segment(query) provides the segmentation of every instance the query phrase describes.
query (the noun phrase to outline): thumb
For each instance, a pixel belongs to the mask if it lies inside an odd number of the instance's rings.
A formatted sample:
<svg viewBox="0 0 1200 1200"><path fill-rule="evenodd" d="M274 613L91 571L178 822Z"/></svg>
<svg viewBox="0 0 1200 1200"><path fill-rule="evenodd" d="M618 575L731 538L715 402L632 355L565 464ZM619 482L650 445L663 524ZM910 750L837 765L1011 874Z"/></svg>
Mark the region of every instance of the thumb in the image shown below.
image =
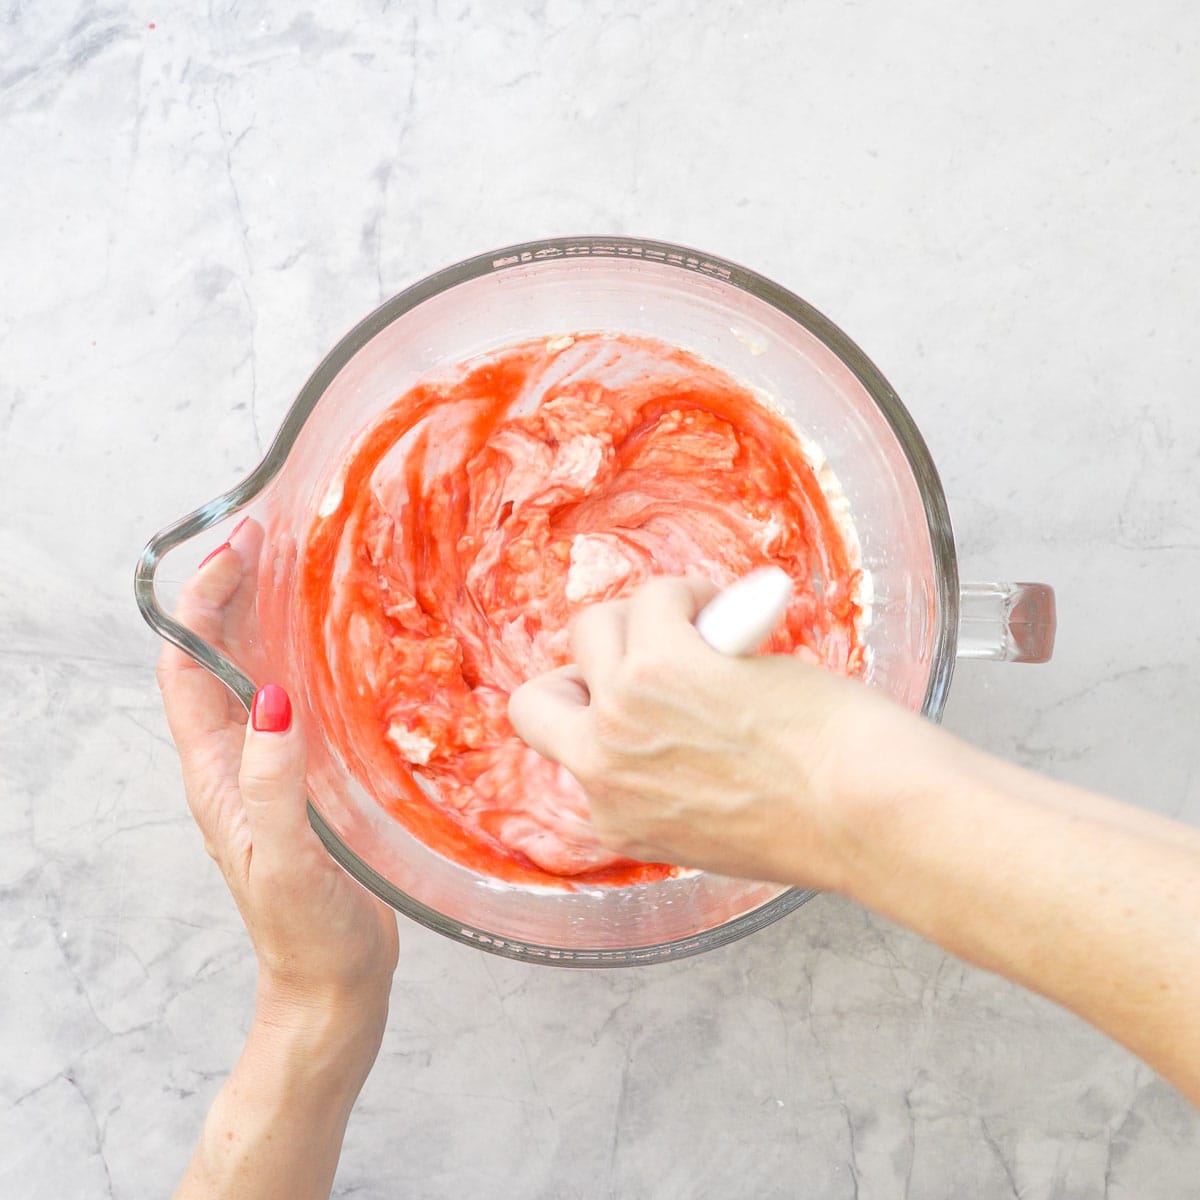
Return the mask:
<svg viewBox="0 0 1200 1200"><path fill-rule="evenodd" d="M582 745L590 698L588 689L578 666L567 665L528 681L511 694L508 707L509 719L519 737L536 752L571 769L571 765Z"/></svg>
<svg viewBox="0 0 1200 1200"><path fill-rule="evenodd" d="M293 723L291 703L286 691L278 685L268 684L259 689L254 698L247 727L239 777L239 785L256 855L287 857L313 835L307 819L307 800L305 782L306 752L301 730Z"/></svg>

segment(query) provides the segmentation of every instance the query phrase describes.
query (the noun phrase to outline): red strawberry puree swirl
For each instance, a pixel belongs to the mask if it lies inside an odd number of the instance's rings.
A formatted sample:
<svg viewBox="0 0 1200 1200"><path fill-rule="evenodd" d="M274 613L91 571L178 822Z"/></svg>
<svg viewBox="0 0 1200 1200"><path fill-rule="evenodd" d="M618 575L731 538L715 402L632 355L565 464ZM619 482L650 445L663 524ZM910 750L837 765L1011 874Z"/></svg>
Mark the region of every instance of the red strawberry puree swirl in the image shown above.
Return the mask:
<svg viewBox="0 0 1200 1200"><path fill-rule="evenodd" d="M731 378L682 349L635 336L589 334L525 343L471 360L413 387L361 435L309 532L303 552L300 603L301 652L317 715L347 766L383 807L430 848L485 875L517 883L629 885L664 878L675 868L621 859L599 846L589 826L585 797L570 774L525 747L506 720L507 697L525 679L570 661L569 624L586 605L619 596L655 574L692 574L724 586L756 567L776 563L792 576L796 595L767 652L804 654L843 674L862 672L858 558L792 428Z"/></svg>

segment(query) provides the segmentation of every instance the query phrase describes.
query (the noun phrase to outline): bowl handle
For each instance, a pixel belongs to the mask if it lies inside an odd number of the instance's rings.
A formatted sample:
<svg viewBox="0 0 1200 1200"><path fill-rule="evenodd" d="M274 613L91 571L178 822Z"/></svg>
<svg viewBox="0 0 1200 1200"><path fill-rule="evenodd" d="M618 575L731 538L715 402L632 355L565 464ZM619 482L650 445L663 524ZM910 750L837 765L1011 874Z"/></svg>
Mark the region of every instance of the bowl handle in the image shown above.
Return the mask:
<svg viewBox="0 0 1200 1200"><path fill-rule="evenodd" d="M974 582L961 585L957 654L959 658L1026 663L1045 663L1052 657L1056 630L1056 607L1054 590L1045 584L1022 582L1015 583Z"/></svg>
<svg viewBox="0 0 1200 1200"><path fill-rule="evenodd" d="M249 711L255 691L255 685L236 665L216 648L166 613L160 604L155 589L155 576L159 562L165 554L220 518L209 511L213 506L206 506L157 534L145 546L135 568L134 589L138 607L144 619L157 634L177 647L224 682Z"/></svg>

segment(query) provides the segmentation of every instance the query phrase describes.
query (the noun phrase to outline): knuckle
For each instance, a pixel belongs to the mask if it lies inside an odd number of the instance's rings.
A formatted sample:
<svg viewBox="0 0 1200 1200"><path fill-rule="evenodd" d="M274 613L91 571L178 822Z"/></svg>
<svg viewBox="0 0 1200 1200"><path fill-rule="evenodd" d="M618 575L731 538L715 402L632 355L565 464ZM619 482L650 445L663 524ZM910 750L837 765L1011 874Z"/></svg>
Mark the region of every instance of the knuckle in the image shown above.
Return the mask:
<svg viewBox="0 0 1200 1200"><path fill-rule="evenodd" d="M673 596L687 590L686 586L681 579L671 576L656 576L646 581L641 588L642 595L654 598Z"/></svg>
<svg viewBox="0 0 1200 1200"><path fill-rule="evenodd" d="M172 676L173 670L162 654L160 655L157 662L155 670L155 676L157 687L161 693L166 691Z"/></svg>
<svg viewBox="0 0 1200 1200"><path fill-rule="evenodd" d="M277 785L277 780L273 775L259 768L243 766L239 773L239 786L243 794L248 793L255 797L268 793Z"/></svg>
<svg viewBox="0 0 1200 1200"><path fill-rule="evenodd" d="M604 848L623 857L640 859L643 855L643 842L629 826L621 805L615 805L601 811L598 817L594 816L593 825L599 840Z"/></svg>
<svg viewBox="0 0 1200 1200"><path fill-rule="evenodd" d="M630 723L630 704L622 688L610 689L594 699L592 707L593 733L591 748L594 757L607 757L610 752L618 749L626 739Z"/></svg>
<svg viewBox="0 0 1200 1200"><path fill-rule="evenodd" d="M605 603L591 604L582 610L575 618L573 628L576 633L586 632L599 621L603 619Z"/></svg>
<svg viewBox="0 0 1200 1200"><path fill-rule="evenodd" d="M584 644L603 641L611 636L612 622L625 602L611 600L591 605L578 614L571 625L570 636L572 644L577 648Z"/></svg>
<svg viewBox="0 0 1200 1200"><path fill-rule="evenodd" d="M608 773L607 756L600 738L593 736L586 739L576 748L569 766L569 770L590 797L594 797Z"/></svg>
<svg viewBox="0 0 1200 1200"><path fill-rule="evenodd" d="M673 690L676 673L672 659L661 649L643 651L626 659L620 683L621 699L626 706L632 709L641 704L655 701L665 693Z"/></svg>
<svg viewBox="0 0 1200 1200"><path fill-rule="evenodd" d="M288 899L294 883L295 873L288 861L274 854L259 852L253 858L253 879L267 893L281 901Z"/></svg>
<svg viewBox="0 0 1200 1200"><path fill-rule="evenodd" d="M617 826L611 826L600 833L601 840L606 849L623 857L637 858L638 841L629 832Z"/></svg>

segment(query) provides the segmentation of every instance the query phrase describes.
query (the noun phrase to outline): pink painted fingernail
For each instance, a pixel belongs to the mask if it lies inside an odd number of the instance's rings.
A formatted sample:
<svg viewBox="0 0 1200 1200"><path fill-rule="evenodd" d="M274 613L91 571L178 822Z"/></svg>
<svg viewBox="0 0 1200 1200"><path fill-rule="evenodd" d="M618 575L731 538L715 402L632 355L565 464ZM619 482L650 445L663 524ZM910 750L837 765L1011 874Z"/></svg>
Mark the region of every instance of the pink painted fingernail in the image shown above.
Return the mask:
<svg viewBox="0 0 1200 1200"><path fill-rule="evenodd" d="M203 569L210 561L226 550L230 548L230 543L227 541L217 547L206 556L199 564L197 570Z"/></svg>
<svg viewBox="0 0 1200 1200"><path fill-rule="evenodd" d="M237 535L239 531L243 528L250 519L248 515L242 519L233 529L230 535L230 540Z"/></svg>
<svg viewBox="0 0 1200 1200"><path fill-rule="evenodd" d="M252 704L251 719L254 730L261 732L279 733L286 732L291 723L292 712L290 700L284 688L275 684L267 684L258 690Z"/></svg>

